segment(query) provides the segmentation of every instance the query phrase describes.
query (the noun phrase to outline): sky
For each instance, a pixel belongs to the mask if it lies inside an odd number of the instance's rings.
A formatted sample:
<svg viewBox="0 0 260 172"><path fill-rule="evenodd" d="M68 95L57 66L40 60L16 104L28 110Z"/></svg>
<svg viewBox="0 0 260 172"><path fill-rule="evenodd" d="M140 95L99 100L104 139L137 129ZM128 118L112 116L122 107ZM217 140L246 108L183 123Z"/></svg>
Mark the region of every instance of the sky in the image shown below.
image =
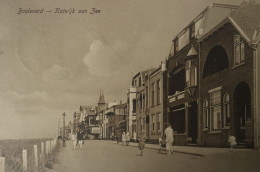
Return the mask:
<svg viewBox="0 0 260 172"><path fill-rule="evenodd" d="M119 0L73 0L29 0L25 1L15 0L0 0L0 133L0 139L13 138L11 139L53 137L57 134L59 121L63 112L67 114L66 123L72 119L72 114L79 109L80 105L89 105L96 106L102 88L106 102L117 100L118 101L126 102L126 94L131 82L131 77L140 71L153 67L158 67L163 60L168 56L172 39L203 10L213 2L213 0L134 0L129 1ZM214 0L217 3L222 3L239 5L243 0ZM75 9L75 13L55 13L56 8L65 9ZM44 13L25 13L19 14L19 9L26 10L44 10ZM100 13L90 14L91 9L96 8ZM86 14L78 13L78 10L88 10Z"/></svg>

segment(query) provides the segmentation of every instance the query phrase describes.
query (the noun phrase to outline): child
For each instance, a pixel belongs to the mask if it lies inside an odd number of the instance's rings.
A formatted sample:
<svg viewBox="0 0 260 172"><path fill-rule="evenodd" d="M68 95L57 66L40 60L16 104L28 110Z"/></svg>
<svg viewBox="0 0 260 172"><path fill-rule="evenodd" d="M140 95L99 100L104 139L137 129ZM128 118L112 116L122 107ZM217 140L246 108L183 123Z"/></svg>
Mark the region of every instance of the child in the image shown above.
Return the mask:
<svg viewBox="0 0 260 172"><path fill-rule="evenodd" d="M145 146L145 134L142 132L139 137L139 148L141 152L141 157L143 154L143 150Z"/></svg>
<svg viewBox="0 0 260 172"><path fill-rule="evenodd" d="M230 135L228 139L228 141L230 145L230 149L232 152L233 148L234 147L237 145L236 138L237 137L233 136Z"/></svg>

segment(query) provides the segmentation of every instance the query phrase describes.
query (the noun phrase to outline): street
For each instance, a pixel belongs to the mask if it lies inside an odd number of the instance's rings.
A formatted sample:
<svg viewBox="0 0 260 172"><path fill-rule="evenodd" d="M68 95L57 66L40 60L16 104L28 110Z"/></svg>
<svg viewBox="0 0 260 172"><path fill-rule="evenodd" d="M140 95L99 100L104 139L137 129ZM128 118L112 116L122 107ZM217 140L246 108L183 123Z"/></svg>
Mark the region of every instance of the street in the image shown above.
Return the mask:
<svg viewBox="0 0 260 172"><path fill-rule="evenodd" d="M142 171L156 172L159 171L206 171L215 172L219 171L223 172L228 171L258 171L260 167L259 161L260 155L259 151L250 150L245 152L229 152L209 155L205 157L174 152L173 155L159 154L157 150L146 148L142 157L137 147L131 146L123 146L120 144L111 143L104 141L85 141L82 149L77 148L76 150L72 150L72 146L71 141L67 141L67 147L62 147L57 156L58 162L54 163L53 169L49 169L46 171L53 172L59 171L62 172L78 172L89 171L98 172L105 171L110 172L124 171L128 172L133 171L137 172Z"/></svg>

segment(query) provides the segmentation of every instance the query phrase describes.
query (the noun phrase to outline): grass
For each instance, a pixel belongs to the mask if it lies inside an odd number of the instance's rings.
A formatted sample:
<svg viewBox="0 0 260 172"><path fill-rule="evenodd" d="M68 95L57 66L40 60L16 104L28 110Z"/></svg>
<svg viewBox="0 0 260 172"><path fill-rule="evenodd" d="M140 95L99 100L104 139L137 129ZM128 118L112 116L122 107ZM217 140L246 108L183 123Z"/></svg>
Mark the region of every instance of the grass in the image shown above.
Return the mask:
<svg viewBox="0 0 260 172"><path fill-rule="evenodd" d="M41 164L39 160L40 159L41 147L41 142L45 142L48 140L52 140L50 139L28 139L24 140L0 140L0 156L5 157L5 168L6 172L18 172L23 170L22 167L23 162L22 157L22 150L25 149L27 150L27 164L28 172L34 171L34 150L33 146L37 144L39 166L43 166L45 164Z"/></svg>

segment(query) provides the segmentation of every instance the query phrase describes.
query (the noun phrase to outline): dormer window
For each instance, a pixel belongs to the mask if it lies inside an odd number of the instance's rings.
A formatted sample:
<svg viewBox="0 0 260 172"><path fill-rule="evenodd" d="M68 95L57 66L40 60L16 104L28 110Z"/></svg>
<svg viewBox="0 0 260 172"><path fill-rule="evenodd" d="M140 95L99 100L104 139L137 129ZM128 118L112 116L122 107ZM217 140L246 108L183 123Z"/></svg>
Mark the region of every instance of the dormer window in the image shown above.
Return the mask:
<svg viewBox="0 0 260 172"><path fill-rule="evenodd" d="M244 42L241 36L239 35L235 35L234 38L234 63L235 67L237 65L239 65L245 61L244 43Z"/></svg>
<svg viewBox="0 0 260 172"><path fill-rule="evenodd" d="M195 24L192 24L190 27L190 40L194 39L195 37Z"/></svg>
<svg viewBox="0 0 260 172"><path fill-rule="evenodd" d="M179 40L177 38L175 41L175 53L179 51Z"/></svg>

